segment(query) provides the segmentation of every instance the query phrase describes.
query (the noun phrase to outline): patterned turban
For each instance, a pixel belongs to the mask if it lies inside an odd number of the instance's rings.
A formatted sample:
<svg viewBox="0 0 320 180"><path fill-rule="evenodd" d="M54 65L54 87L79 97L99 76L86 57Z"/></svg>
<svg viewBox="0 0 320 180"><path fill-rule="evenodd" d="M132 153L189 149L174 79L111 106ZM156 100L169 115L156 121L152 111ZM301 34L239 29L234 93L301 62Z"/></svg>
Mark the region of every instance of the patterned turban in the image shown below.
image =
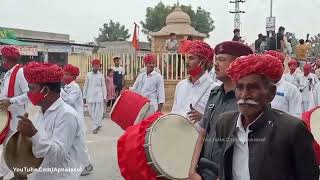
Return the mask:
<svg viewBox="0 0 320 180"><path fill-rule="evenodd" d="M266 50L265 54L268 54L279 59L283 64L285 60L285 56L283 55L284 54L277 51L271 50L267 51Z"/></svg>
<svg viewBox="0 0 320 180"><path fill-rule="evenodd" d="M206 43L202 41L196 40L198 41L192 41L192 43L188 46L187 51L188 54L192 54L198 56L198 57L206 62L211 61L213 61L213 52L211 46Z"/></svg>
<svg viewBox="0 0 320 180"><path fill-rule="evenodd" d="M62 79L64 74L62 68L55 64L46 63L30 62L24 68L24 75L28 83L34 83L38 84L45 83L54 83L61 82Z"/></svg>
<svg viewBox="0 0 320 180"><path fill-rule="evenodd" d="M1 49L1 53L3 57L9 60L13 60L17 61L20 57L20 54L18 49L12 46L6 46Z"/></svg>
<svg viewBox="0 0 320 180"><path fill-rule="evenodd" d="M292 59L288 62L288 66L289 66L293 65L298 66L298 62L294 59Z"/></svg>
<svg viewBox="0 0 320 180"><path fill-rule="evenodd" d="M239 42L231 41L226 41L219 44L215 47L215 54L217 55L222 54L226 54L231 55L236 57L245 56L253 53L252 49L250 47Z"/></svg>
<svg viewBox="0 0 320 180"><path fill-rule="evenodd" d="M229 69L228 67L227 72L229 76L234 82L238 82L238 80L244 77L252 74L256 74L263 75L276 83L280 80L283 74L284 69L282 63L276 58L272 56L268 55L267 55L251 54L253 55L243 56L238 58L230 64Z"/></svg>
<svg viewBox="0 0 320 180"><path fill-rule="evenodd" d="M76 77L79 76L79 68L70 64L66 64L68 65L65 65L63 69L65 71L63 72L68 72L72 75Z"/></svg>

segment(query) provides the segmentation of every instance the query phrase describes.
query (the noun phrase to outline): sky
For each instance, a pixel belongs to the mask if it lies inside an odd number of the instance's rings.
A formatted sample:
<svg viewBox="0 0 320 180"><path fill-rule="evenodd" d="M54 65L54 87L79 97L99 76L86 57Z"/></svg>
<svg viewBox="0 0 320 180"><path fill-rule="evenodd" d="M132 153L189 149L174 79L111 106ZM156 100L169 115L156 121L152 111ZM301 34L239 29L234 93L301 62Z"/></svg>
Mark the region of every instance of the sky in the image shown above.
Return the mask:
<svg viewBox="0 0 320 180"><path fill-rule="evenodd" d="M110 20L117 21L126 26L132 35L134 23L145 19L146 8L155 6L161 0L6 0L1 1L0 19L0 27L7 27L58 33L69 34L72 40L74 40L78 43L84 43L92 41L98 36L100 27L106 22ZM314 35L320 33L320 24L318 21L320 6L320 0L273 0L273 14L276 18L276 28L283 25L287 31L294 32L298 38L305 38L307 33ZM210 34L210 38L206 40L210 45L214 45L223 41L232 39L234 26L234 16L228 12L234 9L234 5L229 3L229 0L180 0L180 4L191 5L195 8L200 6L210 12L216 28ZM270 0L247 0L247 2L239 6L247 13L241 15L241 32L243 39L250 44L256 39L259 33L265 33L266 17L270 15ZM162 0L163 4L174 5L178 0ZM146 40L146 36L141 32L139 40Z"/></svg>

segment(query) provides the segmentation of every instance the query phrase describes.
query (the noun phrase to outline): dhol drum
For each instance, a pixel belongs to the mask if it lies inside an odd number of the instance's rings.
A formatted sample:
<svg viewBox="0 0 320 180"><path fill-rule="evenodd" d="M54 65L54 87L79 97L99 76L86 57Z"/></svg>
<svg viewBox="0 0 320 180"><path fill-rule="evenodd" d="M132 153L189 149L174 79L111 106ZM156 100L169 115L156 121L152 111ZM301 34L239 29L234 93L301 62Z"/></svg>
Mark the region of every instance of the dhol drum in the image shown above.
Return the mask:
<svg viewBox="0 0 320 180"><path fill-rule="evenodd" d="M132 91L126 90L120 95L114 104L112 108L110 113L111 115L111 120L118 124L123 130L125 130L129 127L135 124L145 118L150 107L150 100L144 97L139 94Z"/></svg>
<svg viewBox="0 0 320 180"><path fill-rule="evenodd" d="M157 113L142 121L140 124L130 127L118 141L118 159L121 172L123 176L126 180L134 180L138 179L145 180L154 180L159 178L164 179L187 179L194 149L198 133L194 125L185 118L179 115L173 114L162 115Z"/></svg>
<svg viewBox="0 0 320 180"><path fill-rule="evenodd" d="M320 166L320 128L320 106L317 107L307 112L303 113L302 118L305 123L312 134L315 140L314 145L314 149L317 160L318 165Z"/></svg>

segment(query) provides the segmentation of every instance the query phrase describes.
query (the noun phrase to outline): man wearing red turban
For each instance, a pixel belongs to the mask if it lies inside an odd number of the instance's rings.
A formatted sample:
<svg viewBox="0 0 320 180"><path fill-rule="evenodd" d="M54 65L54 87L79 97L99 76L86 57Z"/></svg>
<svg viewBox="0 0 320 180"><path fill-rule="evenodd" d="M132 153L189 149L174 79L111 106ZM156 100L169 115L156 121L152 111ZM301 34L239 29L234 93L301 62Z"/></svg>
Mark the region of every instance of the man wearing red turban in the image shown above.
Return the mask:
<svg viewBox="0 0 320 180"><path fill-rule="evenodd" d="M234 86L231 80L227 75L226 70L233 61L238 57L254 53L251 48L239 42L227 41L219 44L214 48L215 60L214 68L217 79L222 82L222 85L209 88L209 95L205 94L208 102L200 102L207 105L204 108L204 113L202 118L197 118L194 120L200 120L199 125L199 134L195 148L189 173L189 178L192 180L197 180L200 176L204 179L215 179L217 176L218 167L221 148L217 142L213 141L216 133L214 128L217 119L221 113L236 110L237 107L234 92ZM193 61L193 65L189 69L191 77L196 68L200 64L203 69L206 65L206 63L212 61L213 57L213 53L209 46L202 46L200 43L193 46L189 53L197 56L200 58ZM201 59L206 59L207 61L201 63ZM209 161L212 166L207 166ZM209 141L204 141L205 137ZM197 86L196 82L193 86Z"/></svg>
<svg viewBox="0 0 320 180"><path fill-rule="evenodd" d="M275 109L280 110L298 118L301 118L302 112L302 105L301 107L302 102L302 98L301 93L300 93L298 88L292 84L284 80L283 76L282 76L281 80L275 84L277 88L276 96L275 97L271 103L271 107ZM275 51L268 51L264 53L272 56L278 59L283 65L285 58L285 57L281 52Z"/></svg>
<svg viewBox="0 0 320 180"><path fill-rule="evenodd" d="M104 109L104 103L106 102L107 98L107 92L106 88L104 75L99 71L101 68L101 61L98 59L93 59L91 65L92 63L92 71L87 73L83 89L83 94L84 104L87 104L89 112L90 115L92 120L93 134L97 134L100 129L102 128L102 124Z"/></svg>
<svg viewBox="0 0 320 180"><path fill-rule="evenodd" d="M130 89L149 99L150 100L151 110L148 112L153 113L157 111L161 113L163 105L165 102L165 96L164 81L162 75L155 71L156 57L154 54L148 54L144 56L143 60L145 64L146 68L146 72L140 73L134 83L132 88Z"/></svg>
<svg viewBox="0 0 320 180"><path fill-rule="evenodd" d="M89 158L88 149L85 143L85 133L86 129L84 119L84 115L83 108L84 110L82 95L81 89L79 85L75 82L76 79L79 74L79 68L70 64L68 64L63 67L64 75L62 81L64 85L64 86L61 90L61 91L60 95L63 100L77 111L81 121L81 129L83 133L83 138L81 139L83 142L84 146L81 147L81 162L84 168L83 172L81 174L82 176L90 174L93 169L93 167L90 162Z"/></svg>
<svg viewBox="0 0 320 180"><path fill-rule="evenodd" d="M82 168L79 155L84 142L81 140L83 137L83 133L81 127L81 122L75 110L60 98L61 84L64 72L60 67L54 64L39 63L35 62L31 62L24 67L24 75L28 83L30 89L27 95L30 101L33 105L41 107L41 111L38 112L37 119L32 119L32 122L26 115L22 116L17 116L21 119L17 127L17 131L27 137L31 138L32 144L32 151L35 157L40 158L45 158L40 168L66 168L64 169ZM50 172L41 171L32 173L28 179L37 180L51 179L72 180L78 180L80 175L79 172L69 171L62 172L54 171Z"/></svg>
<svg viewBox="0 0 320 180"><path fill-rule="evenodd" d="M12 133L16 131L17 125L19 120L16 116L21 115L25 112L25 107L26 101L23 101L23 99L26 99L26 93L29 91L28 84L23 74L23 70L22 66L18 64L20 58L20 54L18 50L14 47L10 46L6 46L1 49L1 53L3 58L3 64L4 68L8 70L5 75L3 81L1 85L0 94L0 109L7 113L8 117L8 122L7 126L3 129L1 129L0 140L0 144L2 144L6 137L10 137ZM1 159L0 166L0 179L10 172L5 163L2 157Z"/></svg>
<svg viewBox="0 0 320 180"><path fill-rule="evenodd" d="M308 111L315 107L314 105L314 101L313 92L315 87L318 82L319 84L319 80L315 74L311 73L312 68L311 64L305 64L303 68L304 69L304 73L302 77L301 87L300 88L300 92L302 93L302 97L303 111L304 112Z"/></svg>
<svg viewBox="0 0 320 180"><path fill-rule="evenodd" d="M253 179L266 180L289 179L301 179L318 180L319 176L319 168L316 163L315 154L313 148L313 136L307 129L304 123L299 119L277 110L271 109L270 104L276 94L276 88L275 84L281 79L283 71L283 64L277 59L269 55L251 55L237 58L228 68L227 73L236 85L235 91L239 112L230 112L222 114L219 118L216 125L217 139L223 147L219 175L219 180L228 180Z"/></svg>
<svg viewBox="0 0 320 180"><path fill-rule="evenodd" d="M290 72L284 75L284 80L285 80L290 83L294 85L299 89L302 87L302 74L301 74L297 71L298 63L295 59L291 59L288 63L289 68Z"/></svg>

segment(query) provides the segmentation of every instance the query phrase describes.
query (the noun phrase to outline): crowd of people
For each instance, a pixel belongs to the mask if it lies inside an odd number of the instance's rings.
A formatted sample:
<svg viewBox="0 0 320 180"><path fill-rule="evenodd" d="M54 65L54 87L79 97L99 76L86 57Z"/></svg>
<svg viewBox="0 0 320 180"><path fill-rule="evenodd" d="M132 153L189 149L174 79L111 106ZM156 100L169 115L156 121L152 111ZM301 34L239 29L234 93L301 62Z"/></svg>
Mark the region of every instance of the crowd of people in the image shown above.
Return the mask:
<svg viewBox="0 0 320 180"><path fill-rule="evenodd" d="M310 63L304 63L304 49L308 49L301 40L297 59L289 58L288 66L291 72L283 73L286 64L285 41L281 36L285 30L281 26L277 35L275 51L262 48L264 36L259 35L262 44L256 46L256 53L241 40L240 31L236 30L234 40L222 42L213 48L203 41L189 40L187 45L183 50L187 55L186 61L188 76L177 84L171 113L182 115L194 124L199 134L196 143L189 172L189 180L247 180L251 179L268 180L286 179L291 180L319 180L320 148L303 119L303 114L320 106L320 78L311 72L315 71ZM126 88L150 99L150 115L162 111L165 100L165 91L164 80L160 72L156 68L156 55L150 54L144 56L145 69L140 72L132 87L125 84L125 70L120 64L121 57L113 57L114 65L105 75L101 72L102 60L96 59L91 60L92 70L86 76L82 91L76 81L80 68L68 64L62 68L53 64L31 62L24 66L18 64L20 54L15 47L5 47L0 51L4 59L3 66L8 70L1 86L0 108L9 112L9 124L6 131L2 131L0 140L5 143L16 131L28 137L32 140L32 152L35 157L44 159L41 167L81 168L81 172L33 172L28 179L56 179L77 180L81 174L86 176L93 170L85 141L84 107L87 106L92 124L92 133L96 135L103 126L103 117L106 105L111 107ZM37 119L29 119L25 114L27 106L41 106ZM166 43L167 50L174 52L180 49L174 34L170 34L171 38ZM0 179L12 171L7 166L2 154L0 165ZM316 62L317 73L319 73L320 61ZM303 74L298 71L299 62L302 68ZM265 140L260 142L251 140L261 138ZM229 141L217 141L217 139L233 139Z"/></svg>

